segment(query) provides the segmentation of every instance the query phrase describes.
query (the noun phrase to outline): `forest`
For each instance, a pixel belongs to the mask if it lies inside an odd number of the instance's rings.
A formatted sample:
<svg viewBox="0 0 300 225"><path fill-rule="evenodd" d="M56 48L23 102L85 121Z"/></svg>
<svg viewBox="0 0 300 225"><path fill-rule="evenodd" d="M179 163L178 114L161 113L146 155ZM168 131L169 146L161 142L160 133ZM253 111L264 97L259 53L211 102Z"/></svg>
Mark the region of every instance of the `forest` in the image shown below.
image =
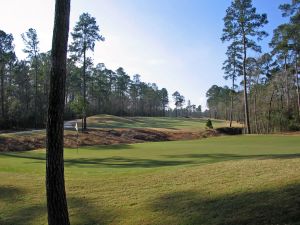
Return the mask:
<svg viewBox="0 0 300 225"><path fill-rule="evenodd" d="M238 4L233 2L226 12L221 40L227 44L226 59L223 64L224 78L230 81L232 85L226 86L213 85L206 93L208 109L202 113L202 107L193 104L177 91L172 94L175 108L169 106L170 97L166 88L159 88L156 83L146 83L141 80L141 75L135 73L131 78L121 66L115 71L105 67L104 63L94 64L90 53L94 51L95 44L106 39L100 35L100 30L95 18L88 13L82 13L71 34L71 41L68 50L67 73L65 103L65 120L81 118L85 121L87 116L99 114L108 114L120 116L201 116L229 120L231 127L232 121L245 123L245 133L264 133L299 130L300 112L299 68L300 36L298 31L300 26L299 7L299 2L295 1L290 4L283 4L278 7L288 22L280 25L271 34L267 34L262 27L268 23L267 15L257 13L255 8L249 3L246 8L247 20L240 22L239 17L244 10ZM15 53L14 38L10 33L0 30L0 79L1 112L0 129L21 128L44 128L46 123L49 88L50 57L51 52L40 52L38 35L35 29L31 28L21 35L24 43L23 50L27 55L27 59L18 59ZM269 46L270 52L263 52L259 42L268 35L273 35Z"/></svg>
<svg viewBox="0 0 300 225"><path fill-rule="evenodd" d="M99 28L94 17L84 12L80 17L78 22L72 33L73 41L69 47L69 57L67 63L67 73L65 102L66 106L65 113L65 119L70 119L95 114L104 113L124 116L129 115L155 116L164 114L168 103L168 93L165 88L159 89L155 83L146 83L141 81L141 75L135 74L132 80L122 67L119 68L115 71L109 69L102 63L94 65L92 58L87 56L88 51L94 51L95 41L104 41L104 39L99 33ZM50 57L52 52L40 52L38 35L35 29L31 28L22 35L24 42L24 51L29 56L24 60L18 60L14 52L13 36L0 30L1 46L0 54L1 60L1 115L0 128L5 129L15 127L19 128L34 127L45 127L49 90Z"/></svg>
<svg viewBox="0 0 300 225"><path fill-rule="evenodd" d="M230 120L230 127L233 120L239 121L245 123L246 133L266 133L284 131L293 131L300 130L300 106L299 73L300 33L300 1L294 1L290 4L283 4L279 6L283 17L287 18L287 23L279 25L273 32L271 41L269 44L270 52L263 52L259 42L268 35L263 29L263 26L268 23L267 14L260 14L256 13L256 9L251 5L251 1L247 1L247 6L242 8L238 1L234 1L227 10L224 19L224 25L223 34L221 40L228 45L226 55L226 59L223 64L224 78L232 83L231 87L214 85L206 92L208 110L204 115L215 118ZM248 16L243 20L239 20L244 12Z"/></svg>
<svg viewBox="0 0 300 225"><path fill-rule="evenodd" d="M71 34L72 39L68 49L67 74L65 93L65 120L80 118L84 119L85 129L86 127L86 117L91 115L102 114L108 114L120 116L172 116L178 115L187 116L192 114L200 116L201 110L201 106L195 107L188 99L187 107L183 109L185 98L177 91L172 94L175 104L175 111L168 107L169 101L169 95L166 88L159 88L156 83L146 83L141 80L141 75L136 74L130 77L121 66L115 71L106 67L104 63L94 64L90 53L94 51L95 44L106 39L100 35L100 30L95 18L88 13L82 13ZM0 86L1 104L1 108L0 129L44 128L46 123L49 88L50 59L51 51L45 52L40 52L38 35L35 29L31 28L21 35L24 43L23 50L27 55L27 59L18 59L15 53L14 39L13 35L0 30L0 70L1 82Z"/></svg>

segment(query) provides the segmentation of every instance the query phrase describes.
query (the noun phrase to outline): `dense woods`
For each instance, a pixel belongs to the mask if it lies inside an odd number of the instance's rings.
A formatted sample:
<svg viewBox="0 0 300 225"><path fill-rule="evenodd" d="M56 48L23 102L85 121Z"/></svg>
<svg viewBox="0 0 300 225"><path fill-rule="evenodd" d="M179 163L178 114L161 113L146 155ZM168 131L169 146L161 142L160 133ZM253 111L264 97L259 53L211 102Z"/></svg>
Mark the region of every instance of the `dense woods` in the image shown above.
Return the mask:
<svg viewBox="0 0 300 225"><path fill-rule="evenodd" d="M183 100L177 101L175 98L175 111L169 107L169 94L166 88L159 88L156 83L149 83L143 82L140 74L135 74L131 77L121 66L116 70L112 70L106 67L104 63L94 64L93 60L88 53L93 51L97 41L105 41L104 37L100 35L100 29L96 23L96 19L87 13L82 13L71 34L71 41L68 50L67 70L64 119L68 120L76 118L82 118L83 122L83 129L86 129L86 117L90 115L101 114L108 114L120 116L201 116L201 106L195 107L189 100L184 108L184 97L176 91L174 94L179 94ZM24 51L27 55L27 59L18 59L14 51L13 35L0 30L1 47L0 51L1 101L1 108L0 129L21 128L44 128L46 123L49 89L51 58L51 51L45 52L40 52L38 35L35 29L31 28L21 35L24 42Z"/></svg>
<svg viewBox="0 0 300 225"><path fill-rule="evenodd" d="M65 119L81 118L85 121L86 116L94 114L104 113L123 116L165 116L168 108L169 99L167 89L158 87L156 83L147 83L142 81L140 74L135 74L132 78L126 73L125 69L121 67L114 71L108 68L102 63L94 64L88 52L93 51L97 41L104 41L104 37L100 36L100 29L96 23L96 19L87 13L82 13L72 32L67 64L67 72L65 102ZM35 29L31 28L22 35L24 43L24 51L27 55L27 59L18 59L14 51L13 35L0 30L0 79L1 108L0 129L36 127L45 127L46 121L49 90L49 81L51 60L51 52L40 52L38 34Z"/></svg>
<svg viewBox="0 0 300 225"><path fill-rule="evenodd" d="M300 35L300 1L296 0L289 4L284 4L279 6L283 16L287 18L288 22L277 27L274 31L270 44L270 52L262 52L258 43L266 34L263 30L263 26L266 22L266 14L257 14L255 7L252 6L251 0L237 0L232 2L231 6L227 9L224 21L224 27L222 40L229 44L226 54L227 58L223 67L225 78L231 80L231 87L214 85L206 92L208 109L205 113L206 116L222 119L235 120L245 123L245 129L249 125L245 132L251 133L267 133L276 131L299 130L300 112L299 71ZM258 57L253 57L255 51L261 55ZM249 123L247 123L247 113L249 117ZM248 20L248 26L244 25Z"/></svg>

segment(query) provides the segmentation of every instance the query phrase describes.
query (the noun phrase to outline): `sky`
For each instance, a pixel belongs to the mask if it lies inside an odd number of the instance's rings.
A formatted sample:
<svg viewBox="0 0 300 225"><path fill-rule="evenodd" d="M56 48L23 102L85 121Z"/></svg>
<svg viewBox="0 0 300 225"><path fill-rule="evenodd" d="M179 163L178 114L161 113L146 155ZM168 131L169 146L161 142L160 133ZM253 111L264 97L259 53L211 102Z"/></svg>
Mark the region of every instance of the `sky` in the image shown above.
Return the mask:
<svg viewBox="0 0 300 225"><path fill-rule="evenodd" d="M90 53L94 59L94 63L104 63L107 68L115 70L122 66L131 77L135 74L140 74L143 82L157 83L159 88L167 88L170 100L173 92L178 91L194 104L201 105L204 110L206 106L205 92L213 85L230 85L229 81L223 79L222 63L225 59L226 45L222 43L220 39L223 27L223 19L225 12L231 1L227 0L71 0L71 7L70 30L71 32L81 13L87 12L94 16L100 28L100 32L105 38L105 42L97 42L94 53ZM21 35L30 28L36 29L40 43L40 48L42 52L50 50L54 17L54 0L0 0L2 8L0 16L0 30L13 34L16 53L19 58L27 57L22 51L24 47ZM271 35L260 43L264 51L268 51L268 44L271 38L273 29L285 21L281 16L278 6L283 3L289 2L291 0L253 0L253 4L257 9L257 13L267 13L269 22L264 29Z"/></svg>

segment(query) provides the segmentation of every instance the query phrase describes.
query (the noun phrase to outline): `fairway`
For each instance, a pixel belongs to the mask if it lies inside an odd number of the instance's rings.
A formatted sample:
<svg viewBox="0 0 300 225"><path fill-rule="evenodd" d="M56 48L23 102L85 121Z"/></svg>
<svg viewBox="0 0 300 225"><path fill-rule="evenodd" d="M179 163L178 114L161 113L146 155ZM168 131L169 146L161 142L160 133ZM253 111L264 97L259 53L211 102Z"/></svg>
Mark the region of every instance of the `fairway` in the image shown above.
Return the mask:
<svg viewBox="0 0 300 225"><path fill-rule="evenodd" d="M219 137L200 140L150 143L127 145L97 146L72 149L65 149L65 163L66 185L71 223L88 225L105 224L133 225L150 224L170 224L174 225L217 224L291 224L300 224L300 158L300 137L279 135L261 136L249 136ZM27 152L20 152L0 153L0 225L37 225L46 224L45 171L45 149Z"/></svg>
<svg viewBox="0 0 300 225"><path fill-rule="evenodd" d="M121 117L109 115L98 115L92 116L87 118L87 122L89 127L98 128L158 128L163 129L184 130L201 130L205 129L208 118L196 118L174 117ZM212 119L212 121L214 128L225 127L229 125L229 121L220 120ZM242 126L235 122L234 125L237 126ZM81 124L79 120L77 121Z"/></svg>

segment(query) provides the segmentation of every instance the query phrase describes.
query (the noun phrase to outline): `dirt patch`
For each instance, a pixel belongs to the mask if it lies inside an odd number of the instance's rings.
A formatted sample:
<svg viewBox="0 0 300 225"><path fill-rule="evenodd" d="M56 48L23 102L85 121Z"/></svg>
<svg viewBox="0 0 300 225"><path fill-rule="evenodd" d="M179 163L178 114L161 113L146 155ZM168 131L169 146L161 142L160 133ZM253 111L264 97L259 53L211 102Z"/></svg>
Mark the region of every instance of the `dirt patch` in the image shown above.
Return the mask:
<svg viewBox="0 0 300 225"><path fill-rule="evenodd" d="M160 129L95 129L86 131L85 133L79 133L77 139L77 134L74 132L66 132L64 140L64 147L76 148L77 146L107 145L120 144L126 144L148 142L168 141L179 140L189 140L209 137L219 135L216 131L212 130L208 130L195 132L185 131L176 131L164 129L158 130ZM14 137L0 137L0 152L15 151L25 151L38 149L45 148L46 141L45 139L45 135L40 135L36 137L18 135Z"/></svg>
<svg viewBox="0 0 300 225"><path fill-rule="evenodd" d="M37 149L42 148L44 148L45 144L45 137L39 137L35 138L27 137L20 136L22 137L0 137L0 152L11 151L24 151Z"/></svg>

